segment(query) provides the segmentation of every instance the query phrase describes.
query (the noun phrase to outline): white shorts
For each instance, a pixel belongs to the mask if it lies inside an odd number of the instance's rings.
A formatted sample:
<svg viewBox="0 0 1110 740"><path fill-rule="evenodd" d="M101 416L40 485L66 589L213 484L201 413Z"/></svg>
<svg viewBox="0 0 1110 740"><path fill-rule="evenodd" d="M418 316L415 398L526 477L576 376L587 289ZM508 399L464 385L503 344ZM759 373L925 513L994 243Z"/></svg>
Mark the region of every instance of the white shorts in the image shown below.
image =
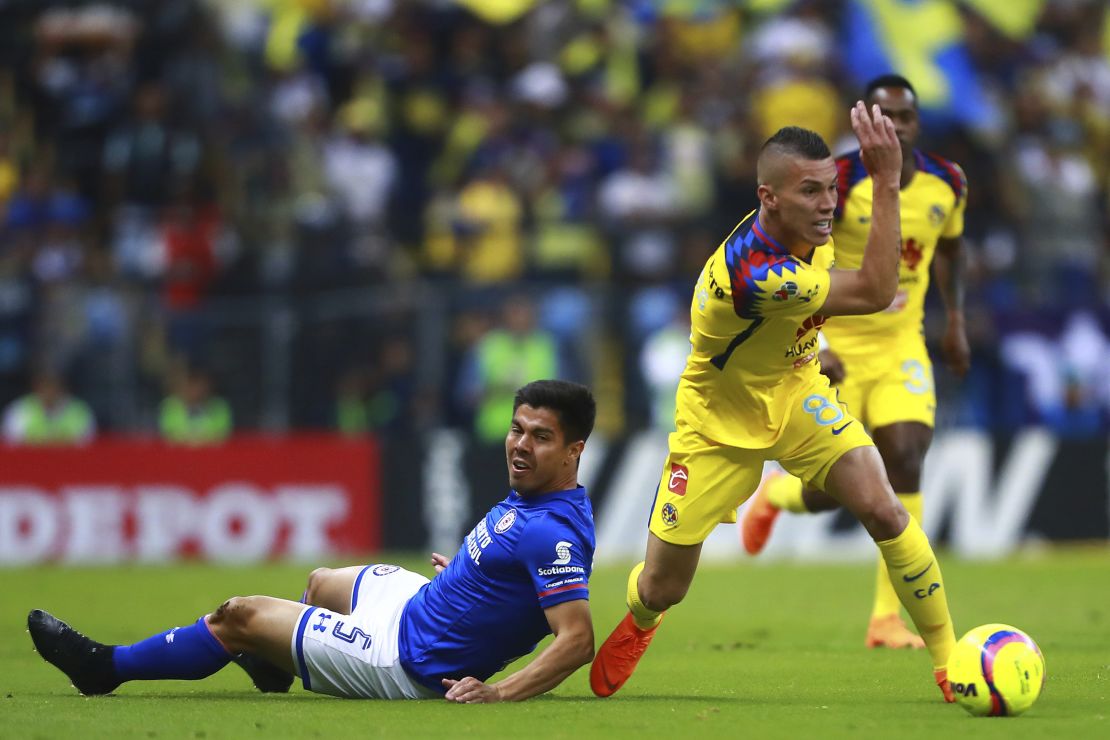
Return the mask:
<svg viewBox="0 0 1110 740"><path fill-rule="evenodd" d="M415 682L400 665L398 643L400 618L405 604L429 579L394 565L368 565L358 574L352 591L350 616L318 607L305 606L291 640L294 664L306 690L346 698L415 699L439 697L443 696Z"/></svg>

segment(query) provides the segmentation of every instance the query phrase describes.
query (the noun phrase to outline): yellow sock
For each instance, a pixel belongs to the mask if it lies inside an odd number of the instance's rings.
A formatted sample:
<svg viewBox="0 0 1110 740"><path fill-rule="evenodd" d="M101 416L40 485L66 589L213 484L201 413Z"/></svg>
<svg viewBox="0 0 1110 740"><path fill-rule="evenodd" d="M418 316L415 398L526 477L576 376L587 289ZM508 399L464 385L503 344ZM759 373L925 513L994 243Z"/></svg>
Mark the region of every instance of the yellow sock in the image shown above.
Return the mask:
<svg viewBox="0 0 1110 740"><path fill-rule="evenodd" d="M901 606L901 602L891 582L889 573L885 562L880 551L878 559L875 594L871 618L884 617L899 613ZM922 520L923 502L921 493L899 493L898 496L908 513L920 523Z"/></svg>
<svg viewBox="0 0 1110 740"><path fill-rule="evenodd" d="M935 670L945 668L955 642L954 632L939 564L927 538L917 521L911 517L908 526L896 538L877 542L888 568L890 580L930 652Z"/></svg>
<svg viewBox="0 0 1110 740"><path fill-rule="evenodd" d="M802 498L803 484L799 478L782 472L782 474L773 474L766 482L766 496L768 501L777 508L795 513L806 513L807 511Z"/></svg>
<svg viewBox="0 0 1110 740"><path fill-rule="evenodd" d="M640 561L632 570L628 579L626 601L636 626L644 630L653 628L661 621L662 613L651 610L642 603L638 591L638 577L643 570L645 563Z"/></svg>

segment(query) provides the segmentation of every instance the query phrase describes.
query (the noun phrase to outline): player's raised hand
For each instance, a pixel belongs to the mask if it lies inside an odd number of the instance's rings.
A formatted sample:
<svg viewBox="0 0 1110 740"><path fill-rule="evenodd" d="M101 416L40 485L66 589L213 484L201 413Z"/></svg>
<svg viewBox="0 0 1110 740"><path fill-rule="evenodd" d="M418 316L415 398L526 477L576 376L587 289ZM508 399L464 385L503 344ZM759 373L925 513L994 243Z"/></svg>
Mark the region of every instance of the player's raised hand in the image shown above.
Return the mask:
<svg viewBox="0 0 1110 740"><path fill-rule="evenodd" d="M862 161L869 175L876 180L900 181L902 164L902 150L893 123L889 117L883 115L878 105L873 105L870 112L862 101L857 101L850 114L853 131L859 141Z"/></svg>
<svg viewBox="0 0 1110 740"><path fill-rule="evenodd" d="M448 567L450 559L443 555L442 554L433 552L431 555L431 563L432 563L436 574L438 574Z"/></svg>
<svg viewBox="0 0 1110 740"><path fill-rule="evenodd" d="M500 691L494 686L485 683L473 677L468 676L460 680L442 679L441 683L447 690L444 699L457 703L493 703L501 701Z"/></svg>

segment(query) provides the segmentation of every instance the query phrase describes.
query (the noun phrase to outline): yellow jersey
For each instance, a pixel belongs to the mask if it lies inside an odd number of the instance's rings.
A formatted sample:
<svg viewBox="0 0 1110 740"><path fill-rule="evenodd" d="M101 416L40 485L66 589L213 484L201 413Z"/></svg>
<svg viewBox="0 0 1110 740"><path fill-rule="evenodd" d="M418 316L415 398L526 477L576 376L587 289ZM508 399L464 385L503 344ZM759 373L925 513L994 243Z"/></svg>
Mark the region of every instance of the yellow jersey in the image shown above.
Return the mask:
<svg viewBox="0 0 1110 740"><path fill-rule="evenodd" d="M858 344L862 347L874 347L876 338L904 336L907 332L919 336L924 316L924 304L929 282L930 268L939 238L958 238L963 230L967 185L963 171L956 163L938 156L914 150L917 170L909 184L900 193L901 235L903 239L898 291L890 307L876 314L830 317L823 330L833 350L849 352ZM839 201L833 218L837 268L860 269L869 233L872 207L872 182L857 152L837 158Z"/></svg>
<svg viewBox="0 0 1110 740"><path fill-rule="evenodd" d="M768 449L782 436L799 394L818 373L817 334L824 318L816 315L828 297L833 253L832 241L813 249L807 260L795 257L760 226L757 211L744 218L706 263L697 282L691 305L691 351L676 394L676 416L705 437L720 444L749 449Z"/></svg>

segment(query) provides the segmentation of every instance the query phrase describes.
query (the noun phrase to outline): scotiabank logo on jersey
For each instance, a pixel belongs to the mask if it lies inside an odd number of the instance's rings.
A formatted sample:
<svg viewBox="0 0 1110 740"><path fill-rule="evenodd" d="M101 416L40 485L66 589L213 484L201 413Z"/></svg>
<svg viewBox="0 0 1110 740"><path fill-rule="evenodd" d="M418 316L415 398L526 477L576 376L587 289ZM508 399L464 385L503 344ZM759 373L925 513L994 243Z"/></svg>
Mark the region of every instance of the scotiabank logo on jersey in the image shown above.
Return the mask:
<svg viewBox="0 0 1110 740"><path fill-rule="evenodd" d="M165 561L190 557L245 562L280 556L310 559L334 554L372 551L380 545L378 448L372 441L310 436L280 439L237 439L216 447L189 448L126 440L111 440L80 448L5 448L0 451L0 565L54 561L73 562Z"/></svg>
<svg viewBox="0 0 1110 740"><path fill-rule="evenodd" d="M668 486L668 490L676 495L685 496L686 492L689 475L686 466L675 463L671 463L671 467Z"/></svg>

